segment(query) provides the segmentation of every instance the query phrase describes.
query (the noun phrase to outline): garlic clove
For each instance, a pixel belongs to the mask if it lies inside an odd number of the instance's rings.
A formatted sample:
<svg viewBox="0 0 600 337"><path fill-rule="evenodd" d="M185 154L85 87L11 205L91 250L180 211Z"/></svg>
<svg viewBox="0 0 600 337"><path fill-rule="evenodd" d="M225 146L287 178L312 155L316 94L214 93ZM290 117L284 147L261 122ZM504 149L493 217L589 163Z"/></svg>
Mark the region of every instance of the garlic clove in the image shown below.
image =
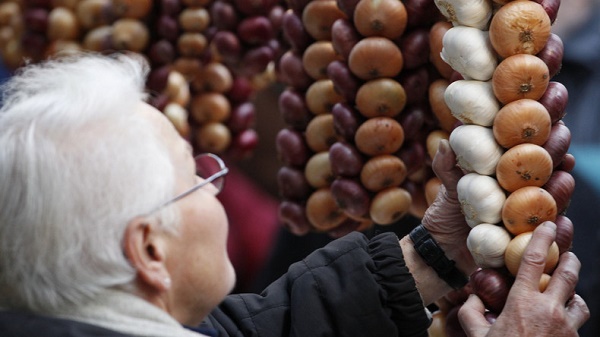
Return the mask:
<svg viewBox="0 0 600 337"><path fill-rule="evenodd" d="M435 4L442 14L455 26L468 26L483 30L487 29L492 15L492 6L490 0L434 0Z"/></svg>
<svg viewBox="0 0 600 337"><path fill-rule="evenodd" d="M492 126L495 119L496 115L500 109L500 104L494 95L491 81L463 80L458 80L451 83L446 89L444 96L446 104L450 108L452 115L465 124L475 124L483 126Z"/></svg>
<svg viewBox="0 0 600 337"><path fill-rule="evenodd" d="M505 193L495 179L491 177L474 173L469 173L462 177L457 184L457 192L462 211L469 226L474 227L482 223L489 223L494 224L499 223L502 219L501 212L506 199Z"/></svg>
<svg viewBox="0 0 600 337"><path fill-rule="evenodd" d="M489 37L489 33L475 28L463 26L456 26L449 29L445 34L442 41L443 45L440 57L466 79L473 79L483 81L487 81L491 79L498 63L497 56L491 44Z"/></svg>
<svg viewBox="0 0 600 337"><path fill-rule="evenodd" d="M456 155L459 167L468 172L475 172L484 175L493 175L496 170L496 166L502 155L504 150L495 140L492 129L477 125L460 125L454 129L450 135L449 140L451 146Z"/></svg>

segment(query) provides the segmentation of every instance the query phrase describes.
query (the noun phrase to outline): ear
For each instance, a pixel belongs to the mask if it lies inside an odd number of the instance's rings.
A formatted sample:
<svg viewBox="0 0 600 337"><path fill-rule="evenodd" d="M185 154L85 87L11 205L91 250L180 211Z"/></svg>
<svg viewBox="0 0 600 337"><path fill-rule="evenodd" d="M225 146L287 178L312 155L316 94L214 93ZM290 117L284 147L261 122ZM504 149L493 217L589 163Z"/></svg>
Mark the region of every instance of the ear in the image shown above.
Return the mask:
<svg viewBox="0 0 600 337"><path fill-rule="evenodd" d="M152 289L158 292L165 292L170 288L171 282L169 272L166 267L166 258L167 254L166 247L164 240L165 232L146 218L139 217L130 221L127 226L124 236L124 251L132 266L137 270L138 282L141 282L143 287Z"/></svg>

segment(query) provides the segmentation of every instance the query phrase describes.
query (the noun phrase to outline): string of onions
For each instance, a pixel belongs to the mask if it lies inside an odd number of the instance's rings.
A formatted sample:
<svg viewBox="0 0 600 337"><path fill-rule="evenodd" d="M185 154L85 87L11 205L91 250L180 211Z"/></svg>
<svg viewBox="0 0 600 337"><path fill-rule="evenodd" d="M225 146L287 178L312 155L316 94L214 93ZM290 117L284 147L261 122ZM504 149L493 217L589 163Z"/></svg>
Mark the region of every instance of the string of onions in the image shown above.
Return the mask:
<svg viewBox="0 0 600 337"><path fill-rule="evenodd" d="M543 6L543 1L493 1L435 0L436 5L452 24L443 37L441 56L460 76L448 85L444 93L445 102L451 112L463 125L453 129L449 136L450 144L457 156L458 165L467 173L458 183L458 195L468 224L472 227L467 244L480 270L471 276L471 289L482 298L488 310L499 314L525 248L533 230L545 220L555 221L560 228L556 240L551 249L541 284L547 281L557 263L558 255L570 247L573 226L558 213L564 211L574 187L572 177L561 170L555 161L564 159L571 134L552 134L552 130L568 130L561 121L568 96L564 87L551 79L562 60L562 43L558 37L550 32L559 5ZM549 96L557 99L548 104Z"/></svg>

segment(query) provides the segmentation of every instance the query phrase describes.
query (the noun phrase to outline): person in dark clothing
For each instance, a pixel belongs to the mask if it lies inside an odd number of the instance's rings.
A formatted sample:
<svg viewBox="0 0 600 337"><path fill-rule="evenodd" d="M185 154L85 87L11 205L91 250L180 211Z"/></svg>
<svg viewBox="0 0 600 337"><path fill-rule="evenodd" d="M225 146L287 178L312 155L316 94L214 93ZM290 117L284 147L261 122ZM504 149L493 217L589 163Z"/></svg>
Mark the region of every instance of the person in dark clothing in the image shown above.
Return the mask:
<svg viewBox="0 0 600 337"><path fill-rule="evenodd" d="M465 243L470 227L465 223L456 194L456 183L462 175L447 141L442 141L432 166L444 185L415 232L401 238L389 231L370 238L356 231L332 242L290 267L288 272L259 294L231 294L236 276L227 252L228 218L216 195L221 191L228 169L222 160L213 154L193 156L192 149L163 114L145 102L143 90L148 67L140 56L81 53L26 66L5 84L0 119L0 309L0 332L3 337L30 336L144 336L148 337L249 336L426 336L431 317L426 307L452 290L463 286L475 265ZM538 336L549 335L574 336L590 315L586 304L579 295L574 295L580 263L574 253L563 253L546 291L538 291L543 262L556 235L556 224L547 221L535 229L505 307L492 326L486 319L483 303L474 295L464 304L459 316L469 336Z"/></svg>

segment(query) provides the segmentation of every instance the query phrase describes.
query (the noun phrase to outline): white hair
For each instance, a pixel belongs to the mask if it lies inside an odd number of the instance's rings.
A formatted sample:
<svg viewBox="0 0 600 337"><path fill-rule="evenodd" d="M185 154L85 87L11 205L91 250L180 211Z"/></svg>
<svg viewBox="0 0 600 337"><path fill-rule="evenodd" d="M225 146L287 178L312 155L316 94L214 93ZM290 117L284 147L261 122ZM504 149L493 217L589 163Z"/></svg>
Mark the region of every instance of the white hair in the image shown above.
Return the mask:
<svg viewBox="0 0 600 337"><path fill-rule="evenodd" d="M78 304L93 298L102 288L131 286L135 277L135 271L124 255L122 244L124 232L128 221L153 209L173 195L175 186L174 169L166 146L162 143L157 130L135 111L146 98L144 90L149 65L142 58L124 54L107 56L90 53L83 53L29 65L19 70L3 87L3 106L0 113L0 307L22 308L30 311L50 312L62 306ZM169 208L156 215L164 224L177 218L175 209Z"/></svg>

